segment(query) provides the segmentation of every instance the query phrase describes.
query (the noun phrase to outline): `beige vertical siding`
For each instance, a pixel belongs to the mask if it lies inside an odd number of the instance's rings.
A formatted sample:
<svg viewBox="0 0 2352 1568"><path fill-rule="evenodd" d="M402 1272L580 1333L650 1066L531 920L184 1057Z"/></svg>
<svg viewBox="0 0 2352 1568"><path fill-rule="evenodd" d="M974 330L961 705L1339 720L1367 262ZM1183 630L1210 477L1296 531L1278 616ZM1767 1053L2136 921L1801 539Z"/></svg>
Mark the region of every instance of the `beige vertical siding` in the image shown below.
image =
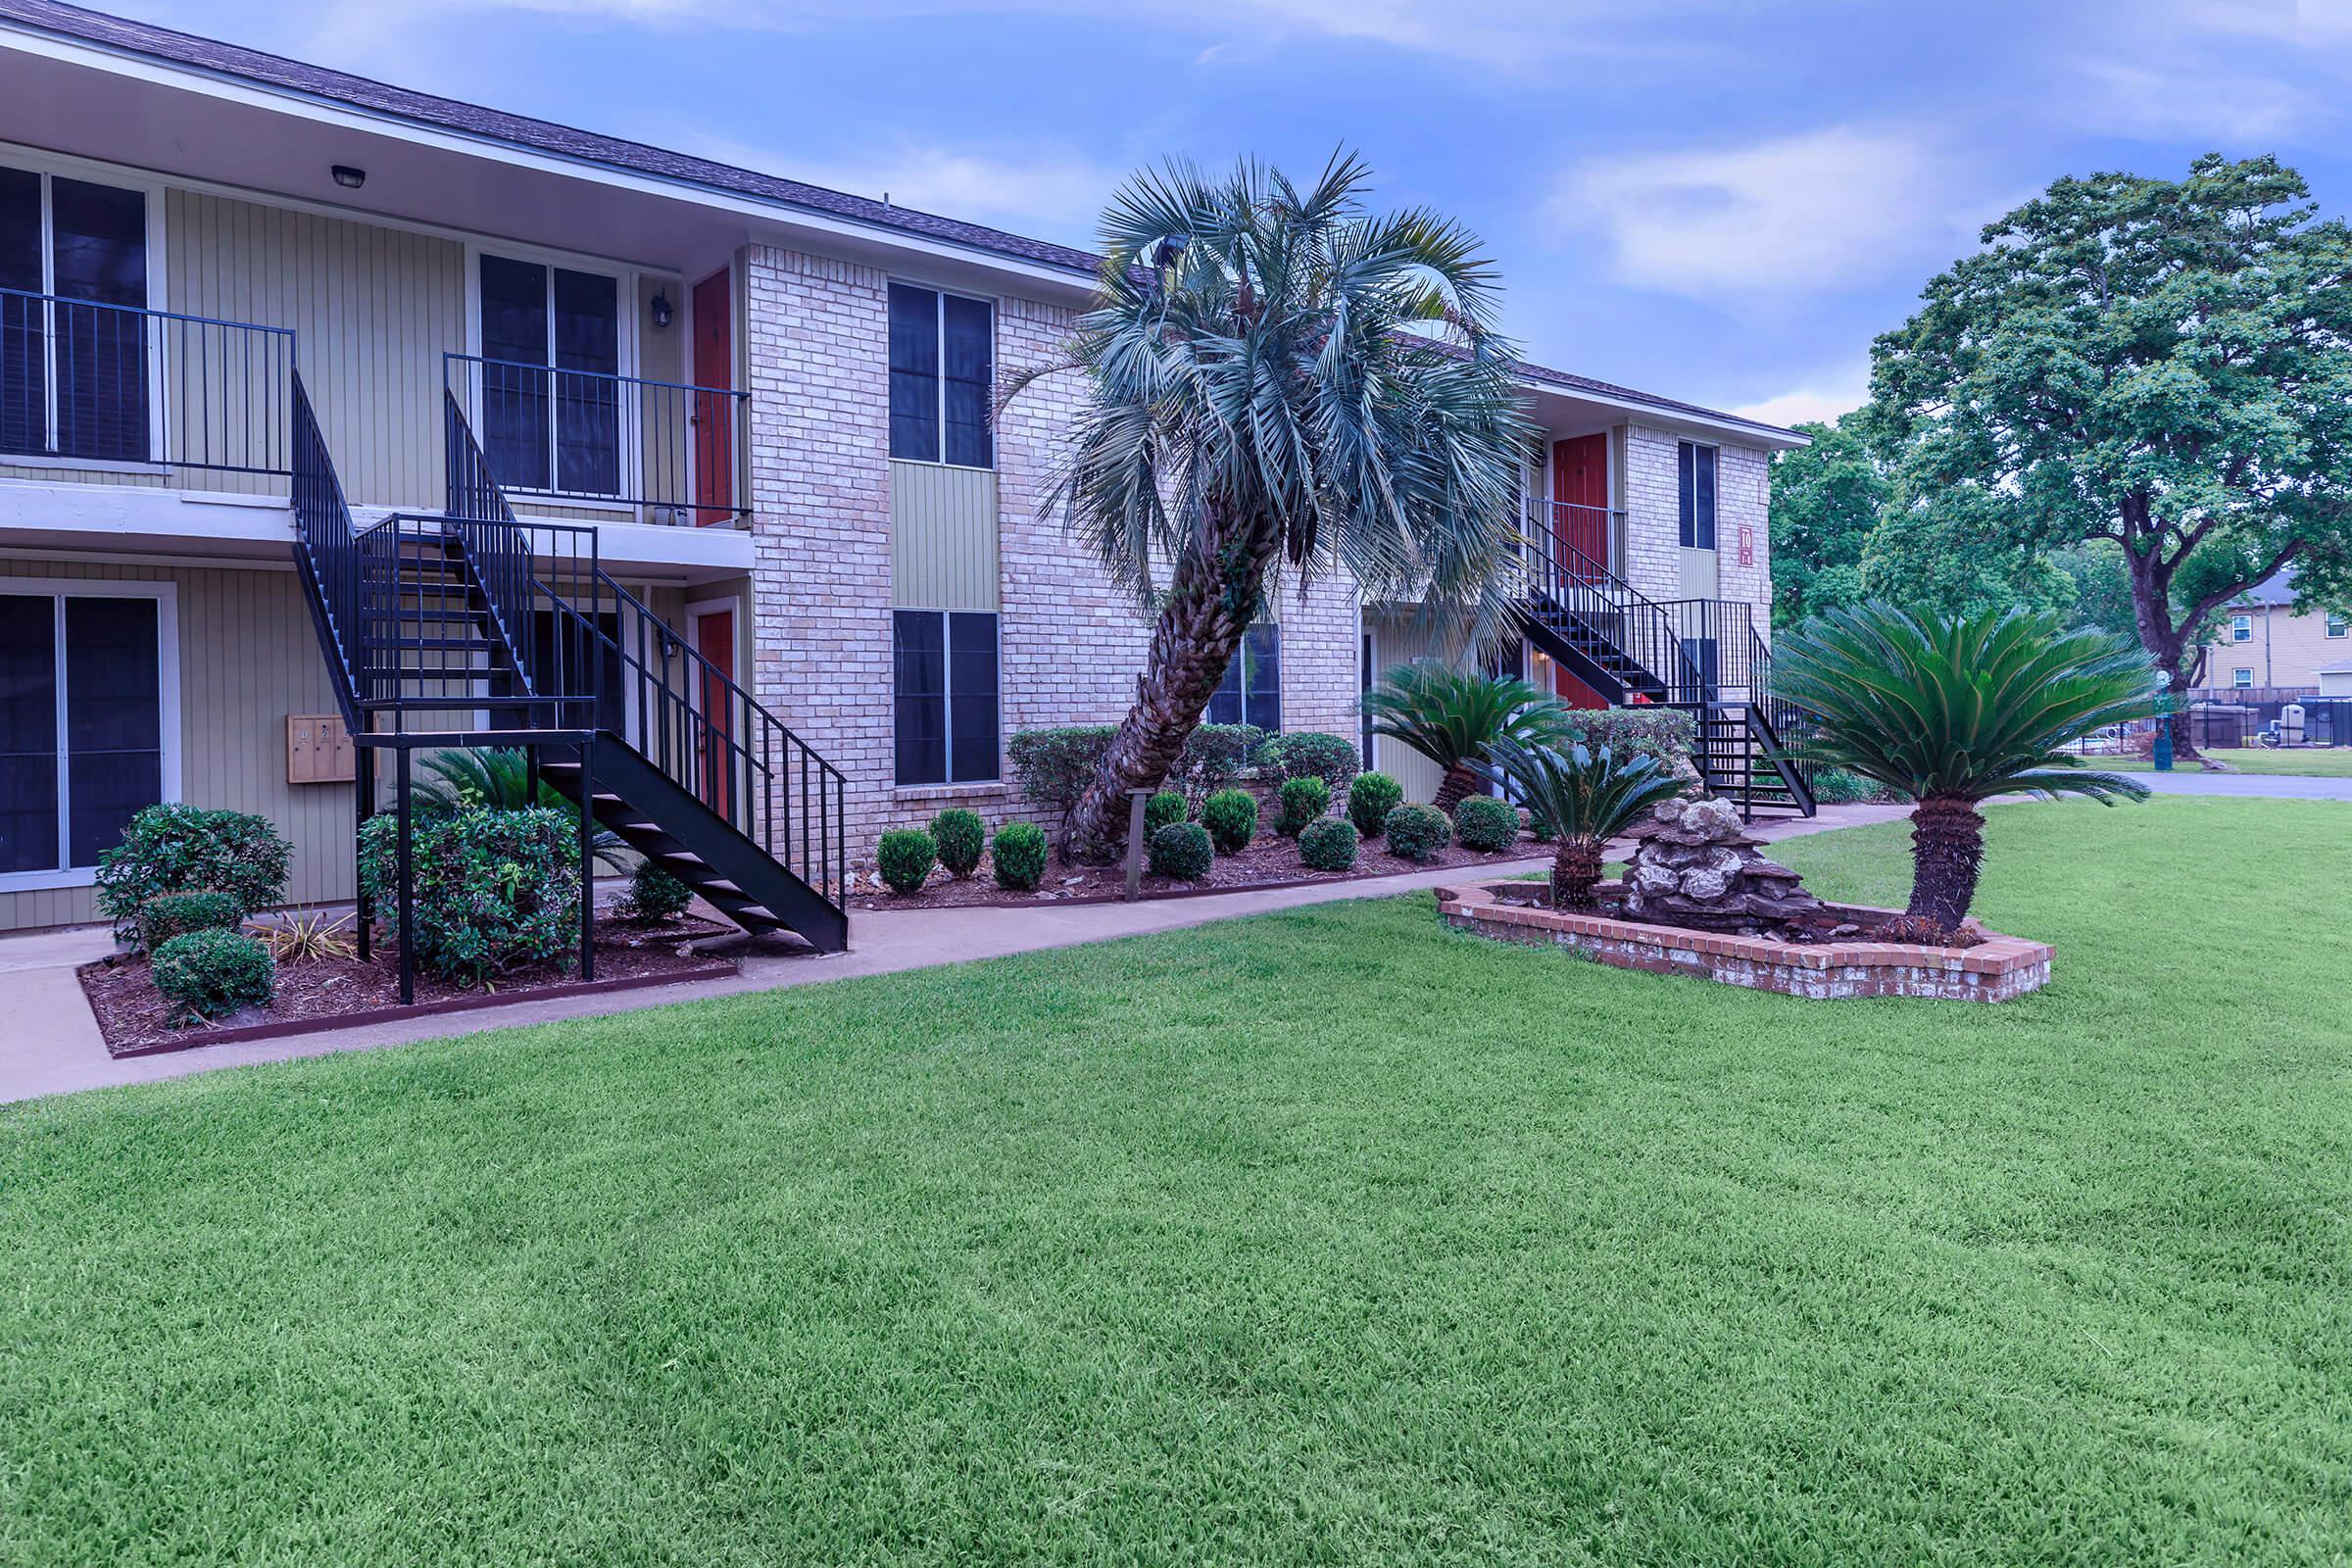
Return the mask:
<svg viewBox="0 0 2352 1568"><path fill-rule="evenodd" d="M1375 681L1391 666L1433 654L1430 629L1419 621L1413 607L1367 607L1363 613L1364 629L1372 634ZM1433 800L1444 774L1434 761L1396 741L1384 737L1373 740L1373 756L1365 764L1396 778L1408 802L1426 803Z"/></svg>
<svg viewBox="0 0 2352 1568"><path fill-rule="evenodd" d="M289 713L332 713L334 700L299 582L291 570L146 566L100 561L0 559L0 592L9 576L176 583L180 708L180 798L192 804L257 812L270 819L295 847L288 900L307 903L351 897L352 789L346 784L289 785L286 776L284 721ZM92 889L0 892L0 930L92 920Z"/></svg>
<svg viewBox="0 0 2352 1568"><path fill-rule="evenodd" d="M890 466L892 535L892 602L895 607L993 611L999 608L999 529L997 473L989 470L894 461Z"/></svg>

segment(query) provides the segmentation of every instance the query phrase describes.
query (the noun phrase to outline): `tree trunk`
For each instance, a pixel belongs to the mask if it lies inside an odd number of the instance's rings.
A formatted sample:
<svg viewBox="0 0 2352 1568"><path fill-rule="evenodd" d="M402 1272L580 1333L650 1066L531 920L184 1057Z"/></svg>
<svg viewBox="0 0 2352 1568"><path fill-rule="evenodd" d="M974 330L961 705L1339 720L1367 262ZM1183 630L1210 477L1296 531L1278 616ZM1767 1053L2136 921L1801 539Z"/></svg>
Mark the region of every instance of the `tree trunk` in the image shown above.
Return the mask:
<svg viewBox="0 0 2352 1568"><path fill-rule="evenodd" d="M2126 548L2137 637L2165 679L2167 692L2177 699L2173 715L2167 721L2173 738L2176 760L2194 760L2198 756L2185 718L2183 694L2191 687L2195 650L2184 645L2184 627L2175 623L2171 595L2173 565L2165 561L2160 548L2152 545L2144 558Z"/></svg>
<svg viewBox="0 0 2352 1568"><path fill-rule="evenodd" d="M1968 914L1982 870L1984 819L1973 802L1950 796L1930 796L1922 800L1913 812L1914 882L1907 912L1931 920L1942 931L1954 930Z"/></svg>
<svg viewBox="0 0 2352 1568"><path fill-rule="evenodd" d="M1454 808L1482 783L1481 777L1466 764L1457 763L1446 772L1432 803L1437 809L1450 817Z"/></svg>
<svg viewBox="0 0 2352 1568"><path fill-rule="evenodd" d="M1103 864L1115 859L1125 846L1130 789L1152 789L1164 782L1221 681L1258 608L1257 594L1281 543L1281 530L1265 520L1225 519L1212 513L1207 542L1178 559L1158 618L1137 698L1064 824L1061 847L1065 860Z"/></svg>
<svg viewBox="0 0 2352 1568"><path fill-rule="evenodd" d="M1604 867L1601 845L1581 841L1563 841L1556 847L1551 881L1554 907L1561 909L1589 909L1597 906L1593 891Z"/></svg>

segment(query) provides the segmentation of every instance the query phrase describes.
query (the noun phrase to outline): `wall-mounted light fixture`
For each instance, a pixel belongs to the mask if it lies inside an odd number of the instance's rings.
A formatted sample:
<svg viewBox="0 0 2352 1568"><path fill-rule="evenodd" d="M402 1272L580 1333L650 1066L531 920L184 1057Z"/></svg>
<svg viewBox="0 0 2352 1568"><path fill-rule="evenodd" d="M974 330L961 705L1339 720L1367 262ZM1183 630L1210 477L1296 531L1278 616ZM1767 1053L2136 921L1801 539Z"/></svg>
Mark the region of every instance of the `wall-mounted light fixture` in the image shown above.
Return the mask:
<svg viewBox="0 0 2352 1568"><path fill-rule="evenodd" d="M367 176L365 170L353 166L337 165L331 167L330 172L337 185L350 189L359 189L365 184Z"/></svg>
<svg viewBox="0 0 2352 1568"><path fill-rule="evenodd" d="M664 291L658 291L650 305L650 310L655 326L660 329L668 329L673 319L673 309Z"/></svg>

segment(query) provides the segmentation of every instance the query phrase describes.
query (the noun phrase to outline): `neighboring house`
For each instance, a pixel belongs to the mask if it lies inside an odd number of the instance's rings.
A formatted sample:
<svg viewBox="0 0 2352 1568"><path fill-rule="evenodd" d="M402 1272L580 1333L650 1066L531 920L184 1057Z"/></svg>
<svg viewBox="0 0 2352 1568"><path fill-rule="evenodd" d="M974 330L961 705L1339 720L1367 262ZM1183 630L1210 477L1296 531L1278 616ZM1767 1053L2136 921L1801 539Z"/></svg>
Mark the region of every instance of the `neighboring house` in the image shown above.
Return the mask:
<svg viewBox="0 0 2352 1568"><path fill-rule="evenodd" d="M2352 658L2352 617L2342 611L2295 611L2294 570L2290 567L2244 593L2221 613L2216 641L2209 645L2201 692L2216 696L2225 691L2260 691L2271 697L2285 694L2317 694L2327 685L2322 672Z"/></svg>
<svg viewBox="0 0 2352 1568"><path fill-rule="evenodd" d="M1004 738L1023 727L1117 719L1143 662L1149 629L1036 508L1079 384L1048 379L989 421L991 387L1051 355L1090 294L1095 257L1057 245L378 83L43 0L0 0L0 930L89 919L92 865L137 808L168 798L266 813L295 842L294 900L349 898L354 813L389 789L391 730L478 743L557 731L595 737L595 785L562 774L636 845L700 868L715 901L749 924L837 927L843 870L884 829L963 801L993 819L1028 809L1007 779ZM1551 456L1531 478L1529 671L1581 700L1717 701L1748 696L1768 624L1766 457L1802 437L1734 416L1531 366L1525 383ZM1346 583L1276 596L1209 717L1359 734L1358 694L1382 665L1428 650L1411 606L1359 605ZM791 882L762 904L746 846ZM1376 759L1427 790L1411 760L1383 745Z"/></svg>

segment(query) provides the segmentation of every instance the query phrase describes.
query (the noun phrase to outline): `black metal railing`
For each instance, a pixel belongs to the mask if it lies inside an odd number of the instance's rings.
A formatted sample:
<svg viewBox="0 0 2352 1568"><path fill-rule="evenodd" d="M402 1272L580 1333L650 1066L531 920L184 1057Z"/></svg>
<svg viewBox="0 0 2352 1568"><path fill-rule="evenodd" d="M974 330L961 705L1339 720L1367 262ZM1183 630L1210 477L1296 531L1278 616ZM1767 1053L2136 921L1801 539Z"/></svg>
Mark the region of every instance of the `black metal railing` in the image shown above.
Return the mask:
<svg viewBox="0 0 2352 1568"><path fill-rule="evenodd" d="M102 464L139 464L248 474L288 475L293 467L294 419L289 396L295 365L295 335L291 329L0 288L0 463L12 457Z"/></svg>
<svg viewBox="0 0 2352 1568"><path fill-rule="evenodd" d="M1677 707L1706 702L1705 668L1686 642L1683 625L1665 608L1631 587L1602 564L1569 543L1544 516L1525 531L1524 577L1521 594L1525 609L1618 676L1631 695L1638 690L1648 700Z"/></svg>
<svg viewBox="0 0 2352 1568"><path fill-rule="evenodd" d="M739 391L451 353L444 355L445 394L461 408L477 436L485 466L510 497L562 502L625 505L657 522L705 523L728 521L747 511L742 462L749 449L749 395Z"/></svg>

